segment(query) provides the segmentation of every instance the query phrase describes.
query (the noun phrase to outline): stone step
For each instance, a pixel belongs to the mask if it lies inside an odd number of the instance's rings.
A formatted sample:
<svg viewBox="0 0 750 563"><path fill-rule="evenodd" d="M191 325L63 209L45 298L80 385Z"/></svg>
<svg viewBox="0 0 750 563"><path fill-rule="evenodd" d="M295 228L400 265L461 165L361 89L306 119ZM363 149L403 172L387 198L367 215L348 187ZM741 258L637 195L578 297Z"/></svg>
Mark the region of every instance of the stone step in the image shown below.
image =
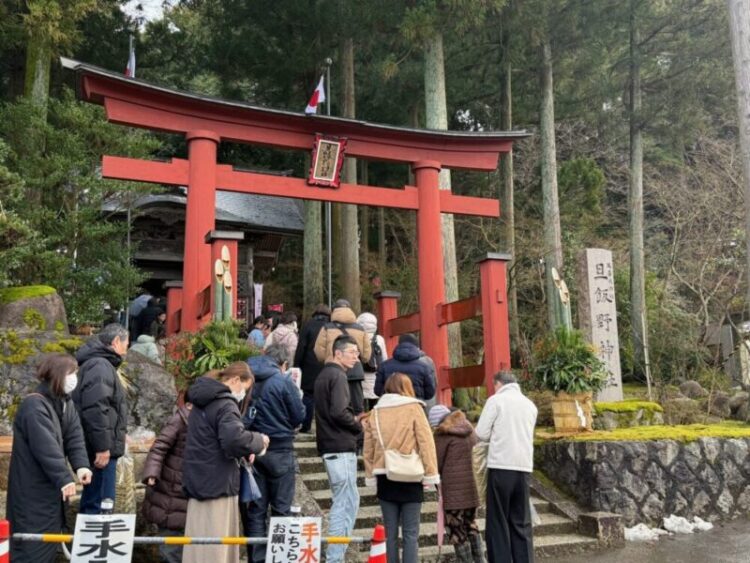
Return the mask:
<svg viewBox="0 0 750 563"><path fill-rule="evenodd" d="M297 460L302 474L309 473L325 473L325 466L322 458L318 456L310 457L302 457L298 455ZM357 464L358 471L364 471L364 463L362 458L360 457Z"/></svg>
<svg viewBox="0 0 750 563"><path fill-rule="evenodd" d="M542 522L534 526L534 533L538 535L544 535L570 533L576 533L577 527L573 521L566 517L551 513L541 513L539 516ZM368 529L372 530L376 524L382 523L382 515L380 507L376 505L374 506L360 506L355 524L355 528L360 529ZM422 524L437 523L438 502L434 501L431 502L424 502L422 506L420 519ZM485 518L478 518L477 521L481 530L484 530Z"/></svg>
<svg viewBox="0 0 750 563"><path fill-rule="evenodd" d="M323 472L313 473L307 473L302 472L301 476L305 484L310 491L314 491L324 489L328 489L330 485L329 484L327 473ZM357 486L360 488L364 488L365 484L365 476L364 471L358 471L357 476Z"/></svg>
<svg viewBox="0 0 750 563"><path fill-rule="evenodd" d="M534 527L535 547L550 546L550 538L563 538L567 541L574 537L585 538L587 547L597 543L596 539L578 535L575 523L565 517L553 514L540 515L542 523ZM435 521L428 522L422 521L420 528L419 543L420 547L437 546L437 525ZM371 537L374 525L366 527L356 527L352 535L366 537ZM484 533L485 519L480 518L476 520L480 530ZM367 546L362 549L369 549Z"/></svg>
<svg viewBox="0 0 750 563"><path fill-rule="evenodd" d="M319 457L318 455L317 448L313 445L311 446L306 445L302 446L295 446L294 450L297 458L306 458Z"/></svg>
<svg viewBox="0 0 750 563"><path fill-rule="evenodd" d="M311 490L311 494L322 510L326 510L330 509L332 500L332 494L329 488L325 487L317 490ZM378 501L376 495L376 487L359 487L360 501L360 506L378 505ZM547 501L538 497L531 496L531 500L537 512L540 514L553 512L552 504ZM426 502L437 500L437 495L434 490L425 492L424 498ZM480 507L478 514L481 517L484 513L484 508Z"/></svg>
<svg viewBox="0 0 750 563"><path fill-rule="evenodd" d="M313 497L319 505L321 509L326 510L330 509L332 501L332 494L330 488L326 487L318 490L310 491ZM376 497L376 487L359 487L360 501L360 506L365 506L378 505L378 501ZM433 490L425 492L424 496L425 502L437 500L437 493Z"/></svg>
<svg viewBox="0 0 750 563"><path fill-rule="evenodd" d="M538 536L535 532L534 541L535 556L539 558L558 557L563 555L593 549L598 545L596 539L574 534L561 534ZM449 563L456 562L453 547L445 544L439 552L437 544L420 546L419 553L420 563ZM358 561L367 562L369 554L367 549L355 555Z"/></svg>

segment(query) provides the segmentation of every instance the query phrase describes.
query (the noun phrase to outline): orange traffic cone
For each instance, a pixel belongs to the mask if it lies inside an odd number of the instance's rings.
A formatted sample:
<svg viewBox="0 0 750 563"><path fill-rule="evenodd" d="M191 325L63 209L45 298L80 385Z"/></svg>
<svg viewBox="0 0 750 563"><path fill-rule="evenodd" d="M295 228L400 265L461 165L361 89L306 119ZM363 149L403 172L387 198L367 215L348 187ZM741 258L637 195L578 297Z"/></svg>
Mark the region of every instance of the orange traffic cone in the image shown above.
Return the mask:
<svg viewBox="0 0 750 563"><path fill-rule="evenodd" d="M386 563L386 546L385 542L386 538L384 525L380 524L377 524L374 529L371 544L370 555L369 553L368 563Z"/></svg>

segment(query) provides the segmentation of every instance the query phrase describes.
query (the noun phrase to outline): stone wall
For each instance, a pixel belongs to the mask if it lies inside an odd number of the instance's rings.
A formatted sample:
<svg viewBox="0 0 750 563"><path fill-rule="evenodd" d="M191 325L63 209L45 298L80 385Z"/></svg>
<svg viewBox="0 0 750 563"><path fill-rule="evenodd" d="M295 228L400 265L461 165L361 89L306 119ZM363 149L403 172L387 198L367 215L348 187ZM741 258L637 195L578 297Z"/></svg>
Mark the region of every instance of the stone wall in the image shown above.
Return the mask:
<svg viewBox="0 0 750 563"><path fill-rule="evenodd" d="M699 516L705 519L714 520L746 516L750 510L750 439L729 439L703 438L690 443L682 443L671 440L636 442L576 442L564 441L548 442L537 446L535 454L537 467L578 502L591 509L621 514L626 525L631 526L640 522L658 525L663 517L672 514L688 517Z"/></svg>

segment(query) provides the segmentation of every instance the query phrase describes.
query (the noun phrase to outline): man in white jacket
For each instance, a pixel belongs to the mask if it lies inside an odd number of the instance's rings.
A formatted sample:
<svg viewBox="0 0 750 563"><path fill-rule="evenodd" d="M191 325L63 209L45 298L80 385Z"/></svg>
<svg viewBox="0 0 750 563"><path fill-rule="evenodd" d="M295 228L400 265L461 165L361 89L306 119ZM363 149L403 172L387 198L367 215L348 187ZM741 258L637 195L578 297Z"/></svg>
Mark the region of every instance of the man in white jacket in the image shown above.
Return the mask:
<svg viewBox="0 0 750 563"><path fill-rule="evenodd" d="M487 400L476 428L476 434L481 441L489 442L487 458L488 475L487 490L487 512L485 536L489 563L530 563L534 561L529 495L529 476L533 470L533 437L537 414L537 408L521 391L516 378L511 372L499 372L494 376L495 394Z"/></svg>

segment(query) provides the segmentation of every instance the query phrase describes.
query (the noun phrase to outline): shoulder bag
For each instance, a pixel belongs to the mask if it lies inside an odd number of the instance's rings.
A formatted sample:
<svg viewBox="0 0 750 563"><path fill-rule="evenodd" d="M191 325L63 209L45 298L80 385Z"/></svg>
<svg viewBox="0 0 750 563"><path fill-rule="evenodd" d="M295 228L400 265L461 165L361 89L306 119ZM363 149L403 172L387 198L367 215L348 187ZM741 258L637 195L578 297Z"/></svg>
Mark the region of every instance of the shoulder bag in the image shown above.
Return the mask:
<svg viewBox="0 0 750 563"><path fill-rule="evenodd" d="M378 408L374 409L376 426L379 442L384 452L384 456L386 476L390 481L416 483L423 481L425 470L421 458L417 452L413 451L409 454L404 454L395 449L386 449L383 441L379 423Z"/></svg>

